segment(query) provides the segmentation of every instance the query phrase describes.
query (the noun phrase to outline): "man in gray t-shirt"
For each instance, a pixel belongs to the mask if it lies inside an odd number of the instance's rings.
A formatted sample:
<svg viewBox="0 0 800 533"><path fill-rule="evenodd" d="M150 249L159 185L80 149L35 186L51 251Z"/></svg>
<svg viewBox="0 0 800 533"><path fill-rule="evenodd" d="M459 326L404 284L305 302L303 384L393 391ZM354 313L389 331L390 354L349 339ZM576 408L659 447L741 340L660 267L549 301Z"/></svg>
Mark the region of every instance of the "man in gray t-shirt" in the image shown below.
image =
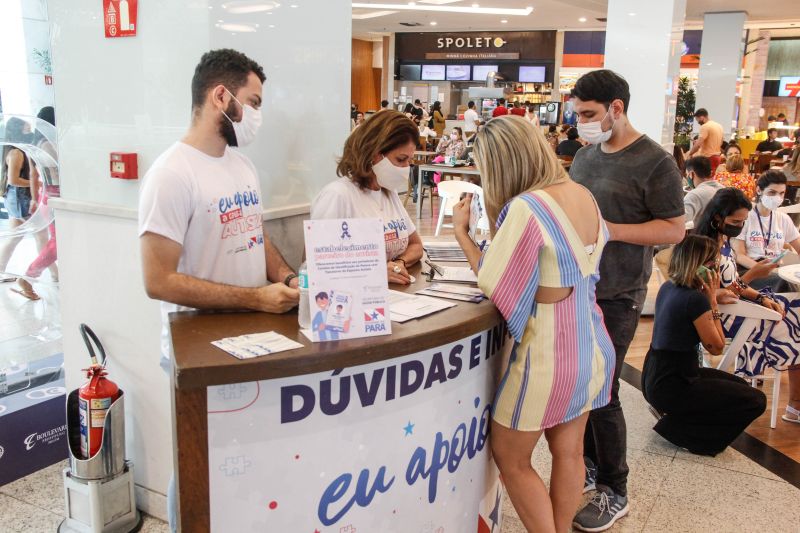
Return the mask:
<svg viewBox="0 0 800 533"><path fill-rule="evenodd" d="M603 312L605 324L615 348L617 358L610 403L604 407L590 412L584 440L586 471L585 492L597 488L597 494L576 516L573 526L580 531L605 531L628 512L626 446L626 425L619 398L619 379L626 353L635 333L651 272L654 245L679 243L685 235L683 195L680 172L674 160L660 145L634 129L626 117L630 96L627 81L609 70L599 70L581 76L572 92L575 111L579 117L578 130L581 138L592 144L577 151L570 170L571 178L588 188L595 197L609 229L611 242L605 248L600 266L600 280L597 286L597 301Z"/></svg>
<svg viewBox="0 0 800 533"><path fill-rule="evenodd" d="M706 208L717 191L725 187L711 176L711 162L707 157L701 156L695 156L686 161L687 180L688 178L692 190L685 195L684 202L686 217L687 221L692 221L693 228L697 228L701 217Z"/></svg>

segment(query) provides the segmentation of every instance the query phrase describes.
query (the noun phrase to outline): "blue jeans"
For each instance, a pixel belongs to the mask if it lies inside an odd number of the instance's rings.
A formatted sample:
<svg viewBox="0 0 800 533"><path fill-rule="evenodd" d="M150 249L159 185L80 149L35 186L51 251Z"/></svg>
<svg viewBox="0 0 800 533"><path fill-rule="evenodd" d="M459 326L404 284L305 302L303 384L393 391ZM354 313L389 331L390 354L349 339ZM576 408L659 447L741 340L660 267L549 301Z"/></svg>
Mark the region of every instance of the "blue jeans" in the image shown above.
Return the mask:
<svg viewBox="0 0 800 533"><path fill-rule="evenodd" d="M31 193L29 187L20 187L9 185L6 194L5 204L10 218L25 220L29 218L30 214Z"/></svg>

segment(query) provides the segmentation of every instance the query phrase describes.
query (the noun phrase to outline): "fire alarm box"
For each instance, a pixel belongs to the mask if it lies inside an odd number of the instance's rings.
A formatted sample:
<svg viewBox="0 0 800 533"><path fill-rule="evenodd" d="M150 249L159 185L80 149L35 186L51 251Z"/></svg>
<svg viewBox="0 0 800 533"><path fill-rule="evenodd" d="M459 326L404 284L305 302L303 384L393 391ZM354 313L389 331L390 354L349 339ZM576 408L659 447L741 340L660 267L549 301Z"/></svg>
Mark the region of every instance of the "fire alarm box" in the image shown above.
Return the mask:
<svg viewBox="0 0 800 533"><path fill-rule="evenodd" d="M126 179L138 179L138 174L137 153L128 153L114 152L110 154L110 168L111 176L115 178Z"/></svg>

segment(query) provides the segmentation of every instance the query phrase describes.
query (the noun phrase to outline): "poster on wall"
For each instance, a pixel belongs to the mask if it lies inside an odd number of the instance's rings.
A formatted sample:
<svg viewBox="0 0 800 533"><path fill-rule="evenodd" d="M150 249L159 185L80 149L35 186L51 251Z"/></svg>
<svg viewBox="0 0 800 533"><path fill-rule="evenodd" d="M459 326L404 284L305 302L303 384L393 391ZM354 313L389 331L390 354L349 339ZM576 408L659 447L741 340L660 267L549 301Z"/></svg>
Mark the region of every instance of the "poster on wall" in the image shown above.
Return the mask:
<svg viewBox="0 0 800 533"><path fill-rule="evenodd" d="M136 35L137 24L138 0L103 0L103 10L105 34L105 38L130 37Z"/></svg>
<svg viewBox="0 0 800 533"><path fill-rule="evenodd" d="M800 97L800 76L791 76L789 77L781 77L779 87L778 96L783 97Z"/></svg>
<svg viewBox="0 0 800 533"><path fill-rule="evenodd" d="M309 282L308 297L312 320L311 330L308 335L313 342L320 342L391 334L388 298L388 277L386 267L386 236L382 219L354 219L309 220L304 222L304 226Z"/></svg>
<svg viewBox="0 0 800 533"><path fill-rule="evenodd" d="M400 532L424 533L501 532L502 494L497 468L491 458L488 437L492 401L502 360L505 335L504 325L452 343L385 361L316 374L207 388L210 520L212 532L293 531L315 533Z"/></svg>

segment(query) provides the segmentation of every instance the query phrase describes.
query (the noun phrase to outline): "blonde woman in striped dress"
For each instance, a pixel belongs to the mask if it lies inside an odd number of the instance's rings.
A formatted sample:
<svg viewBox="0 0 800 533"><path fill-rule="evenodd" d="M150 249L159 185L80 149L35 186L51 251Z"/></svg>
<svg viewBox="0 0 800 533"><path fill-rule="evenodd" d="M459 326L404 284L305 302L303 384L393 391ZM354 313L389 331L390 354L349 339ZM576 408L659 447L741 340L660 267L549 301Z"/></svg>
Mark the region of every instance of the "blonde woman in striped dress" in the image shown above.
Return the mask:
<svg viewBox="0 0 800 533"><path fill-rule="evenodd" d="M599 278L599 262L609 234L591 192L572 181L562 168L541 132L519 117L509 116L491 120L475 139L474 154L481 177L488 217L496 227L491 244L483 256L467 234L471 198L463 199L453 212L456 236L478 276L479 285L504 316L515 342L512 356L494 401L491 439L493 454L512 502L528 531L568 532L581 499L584 480L583 435L589 411L608 404L616 356L595 299L595 286ZM532 451L543 433L554 458L549 492L531 464Z"/></svg>

